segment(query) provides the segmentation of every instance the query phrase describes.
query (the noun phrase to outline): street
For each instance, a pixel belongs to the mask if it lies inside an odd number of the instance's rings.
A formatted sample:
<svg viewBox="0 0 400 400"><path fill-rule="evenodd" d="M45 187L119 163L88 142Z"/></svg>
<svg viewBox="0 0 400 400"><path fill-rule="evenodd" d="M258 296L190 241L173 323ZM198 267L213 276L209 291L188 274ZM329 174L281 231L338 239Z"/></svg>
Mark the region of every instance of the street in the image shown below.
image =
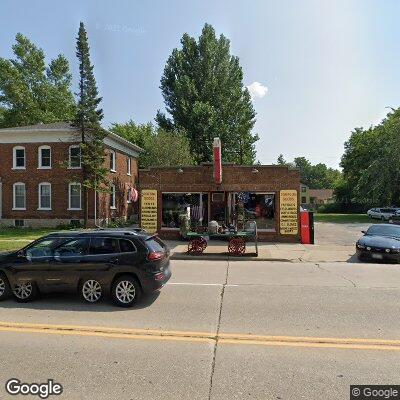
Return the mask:
<svg viewBox="0 0 400 400"><path fill-rule="evenodd" d="M0 325L2 364L0 378L2 389L1 398L16 398L5 394L4 385L9 378L17 378L24 382L45 382L50 378L62 385L64 390L60 398L73 399L299 399L348 399L350 384L398 384L400 348L399 336L400 326L400 268L395 265L336 263L285 263L269 262L176 260L172 262L173 277L159 295L148 296L134 309L123 309L112 306L107 299L92 305L82 303L76 295L46 295L32 303L19 304L10 299L0 304Z"/></svg>

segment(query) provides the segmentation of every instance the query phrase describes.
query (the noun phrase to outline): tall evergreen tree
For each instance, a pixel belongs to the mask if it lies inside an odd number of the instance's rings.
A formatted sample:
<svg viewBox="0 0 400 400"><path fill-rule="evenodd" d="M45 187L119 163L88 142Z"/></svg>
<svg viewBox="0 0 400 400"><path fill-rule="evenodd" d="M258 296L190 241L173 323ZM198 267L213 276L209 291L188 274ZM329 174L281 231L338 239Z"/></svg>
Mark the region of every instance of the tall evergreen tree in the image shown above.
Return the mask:
<svg viewBox="0 0 400 400"><path fill-rule="evenodd" d="M8 127L35 124L39 122L48 123L60 121L70 121L74 118L75 108L75 102L71 88L71 82L72 78L69 67L69 63L63 55L59 55L46 66L44 51L39 48L26 37L19 33L16 36L16 42L12 47L14 55L13 59L0 58L0 110L0 127Z"/></svg>
<svg viewBox="0 0 400 400"><path fill-rule="evenodd" d="M255 143L258 139L257 135L251 133L255 120L255 113L248 90L243 84L243 74L238 58L230 54L230 41L223 35L217 38L212 25L206 24L198 40L185 33L181 40L182 48L173 50L167 61L161 81L161 88L167 111L170 117L158 111L156 119L161 128L168 130L186 131L193 155L197 162L212 161L212 146L213 138L217 136L222 140L222 160L244 164L249 164L255 162Z"/></svg>
<svg viewBox="0 0 400 400"><path fill-rule="evenodd" d="M103 117L103 112L99 105L102 99L99 95L93 71L93 66L90 61L90 50L86 31L83 23L81 21L77 38L76 53L79 63L79 74L80 72L77 112L74 124L79 130L81 142L81 151L83 178L83 196L84 226L87 227L88 223L88 190L91 189L97 191L107 184L107 170L104 166L104 139L108 133L101 127L100 122Z"/></svg>

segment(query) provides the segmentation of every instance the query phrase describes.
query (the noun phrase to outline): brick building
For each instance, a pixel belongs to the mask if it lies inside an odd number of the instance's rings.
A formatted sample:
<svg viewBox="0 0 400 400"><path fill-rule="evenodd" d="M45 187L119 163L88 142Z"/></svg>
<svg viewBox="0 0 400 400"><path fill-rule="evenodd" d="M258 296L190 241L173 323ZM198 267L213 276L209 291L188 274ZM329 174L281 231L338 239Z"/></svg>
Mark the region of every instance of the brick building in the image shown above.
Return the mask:
<svg viewBox="0 0 400 400"><path fill-rule="evenodd" d="M238 204L243 208L245 222L256 220L260 239L265 240L299 242L299 199L300 177L299 170L281 166L258 165L250 166L244 166L229 164L222 164L222 184L215 183L213 163L205 163L199 166L177 167L152 167L146 170L139 170L139 183L142 204L145 196L147 210L141 205L141 223L143 227L149 229L154 221L154 229L164 238L179 238L179 215L186 212L190 219L193 228L206 228L209 221L215 220L222 224L234 223L238 213ZM151 203L151 195L155 199ZM150 198L150 203L146 198Z"/></svg>
<svg viewBox="0 0 400 400"><path fill-rule="evenodd" d="M54 226L79 222L83 221L82 200L82 173L80 157L80 143L78 131L67 123L52 123L12 128L0 129L0 225L35 226ZM108 176L111 193L99 194L89 191L89 223L94 224L95 214L98 223L104 223L117 218L126 220L132 214L131 191L137 186L138 170L137 158L141 148L110 132L105 139L105 162L109 172Z"/></svg>

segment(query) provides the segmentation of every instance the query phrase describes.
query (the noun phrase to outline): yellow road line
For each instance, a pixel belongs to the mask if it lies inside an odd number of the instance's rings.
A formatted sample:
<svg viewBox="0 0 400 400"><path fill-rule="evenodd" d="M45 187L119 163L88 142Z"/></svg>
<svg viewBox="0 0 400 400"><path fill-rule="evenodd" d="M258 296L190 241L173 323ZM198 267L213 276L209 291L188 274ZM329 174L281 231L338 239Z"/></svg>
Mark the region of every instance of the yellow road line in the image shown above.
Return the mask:
<svg viewBox="0 0 400 400"><path fill-rule="evenodd" d="M231 344L252 345L297 347L314 348L329 348L363 350L371 350L400 351L400 340L364 338L301 337L291 336L273 336L259 335L219 333L218 336L214 333L208 332L135 329L107 327L68 325L41 324L10 322L0 322L0 332L36 333L107 338L124 339L176 341L197 342L215 342L217 339L220 344Z"/></svg>

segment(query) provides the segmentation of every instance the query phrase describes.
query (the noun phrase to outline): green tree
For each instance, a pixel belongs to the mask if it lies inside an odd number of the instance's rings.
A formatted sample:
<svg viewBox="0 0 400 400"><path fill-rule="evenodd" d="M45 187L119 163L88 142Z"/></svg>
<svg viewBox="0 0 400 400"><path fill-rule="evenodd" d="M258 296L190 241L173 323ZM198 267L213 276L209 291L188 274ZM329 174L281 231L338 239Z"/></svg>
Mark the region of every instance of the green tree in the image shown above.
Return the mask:
<svg viewBox="0 0 400 400"><path fill-rule="evenodd" d="M13 59L0 58L0 105L3 109L0 119L1 127L8 127L35 124L40 122L47 123L59 121L70 121L74 118L75 108L75 103L73 95L70 89L72 80L68 62L64 56L60 55L46 67L45 56L43 50L37 47L26 37L19 33L16 37L16 42L12 47L14 55Z"/></svg>
<svg viewBox="0 0 400 400"><path fill-rule="evenodd" d="M193 158L190 152L190 146L189 141L186 135L179 132L166 132L162 130L159 130L156 135L152 137L149 148L147 150L147 166L181 166L194 164Z"/></svg>
<svg viewBox="0 0 400 400"><path fill-rule="evenodd" d="M98 191L108 184L107 180L107 170L104 166L104 139L108 133L101 127L100 122L103 117L103 112L99 105L102 99L99 95L93 71L93 66L90 61L90 50L86 31L83 23L81 21L77 38L76 53L79 63L79 71L80 75L77 111L74 124L79 130L81 142L81 149L83 180L83 196L84 226L87 227L88 223L88 190L91 189Z"/></svg>
<svg viewBox="0 0 400 400"><path fill-rule="evenodd" d="M153 124L149 123L145 124L135 124L134 120L130 120L125 123L113 123L109 130L114 133L122 137L135 144L145 150L148 146L148 143L156 133Z"/></svg>
<svg viewBox="0 0 400 400"><path fill-rule="evenodd" d="M139 160L139 168L146 168L153 165L164 166L169 166L190 165L194 163L193 159L191 155L189 141L185 134L178 132L167 132L160 128L156 129L151 123L137 125L131 120L123 124L112 124L110 131L121 136L142 148L143 152L140 153Z"/></svg>
<svg viewBox="0 0 400 400"><path fill-rule="evenodd" d="M347 197L352 199L352 201L371 205L384 205L399 204L400 200L400 152L398 151L400 147L400 109L392 110L380 124L369 129L357 128L353 131L349 139L345 144L345 151L342 157L341 166L343 169L343 178L348 189Z"/></svg>
<svg viewBox="0 0 400 400"><path fill-rule="evenodd" d="M185 33L181 40L182 49L174 49L167 61L161 81L161 88L169 118L159 110L156 119L160 127L168 131L174 130L185 131L190 143L191 151L196 162L212 161L212 148L213 138L219 136L222 142L222 160L244 164L252 164L255 160L255 143L258 139L258 135L250 133L255 123L255 113L248 90L243 86L243 74L238 58L230 54L230 41L223 35L217 38L212 25L206 24L198 40Z"/></svg>

